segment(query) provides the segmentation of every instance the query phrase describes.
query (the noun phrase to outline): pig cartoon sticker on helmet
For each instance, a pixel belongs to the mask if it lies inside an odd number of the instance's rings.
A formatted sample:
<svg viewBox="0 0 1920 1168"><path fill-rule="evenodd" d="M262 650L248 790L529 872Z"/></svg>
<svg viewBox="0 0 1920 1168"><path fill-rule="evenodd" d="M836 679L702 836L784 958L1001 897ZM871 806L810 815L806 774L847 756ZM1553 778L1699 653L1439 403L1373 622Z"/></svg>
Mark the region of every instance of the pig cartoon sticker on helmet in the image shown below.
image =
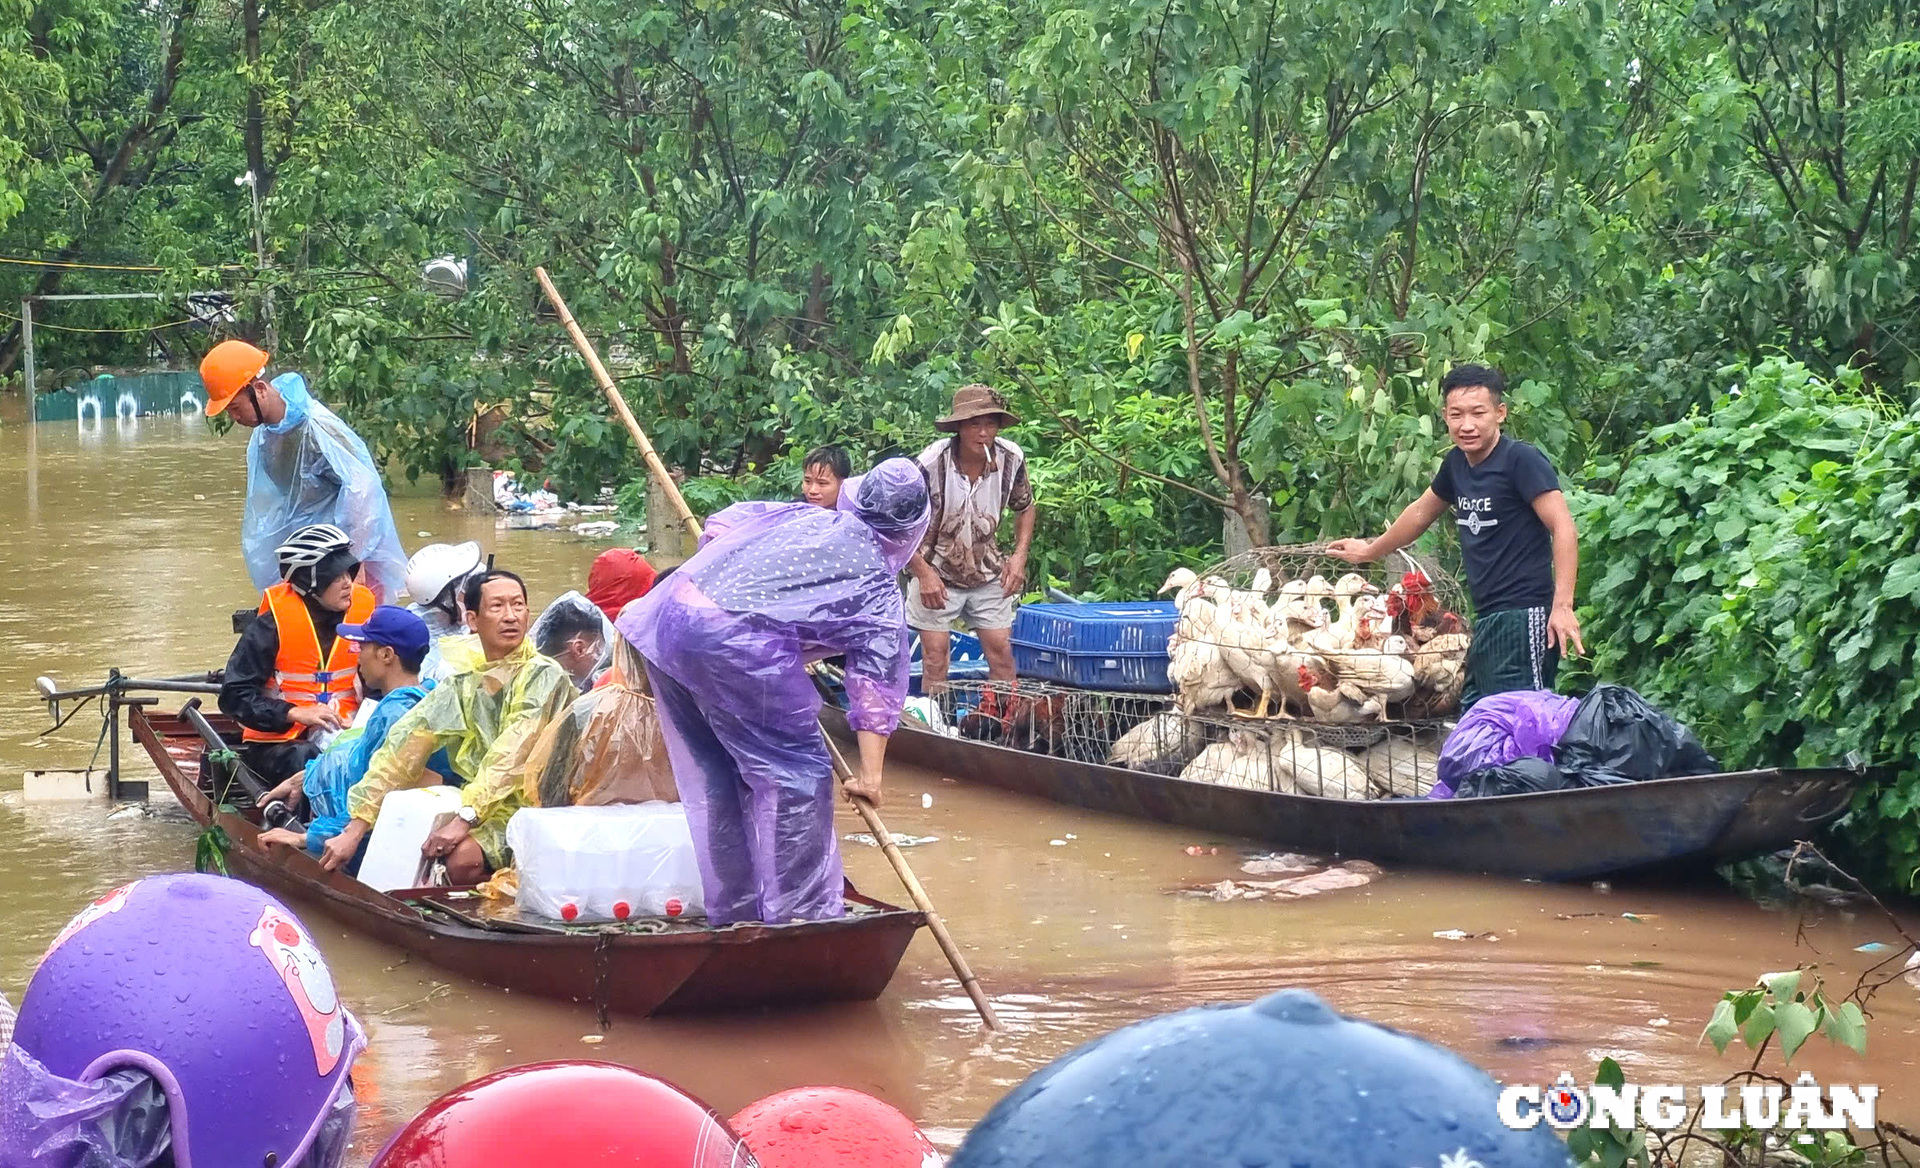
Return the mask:
<svg viewBox="0 0 1920 1168"><path fill-rule="evenodd" d="M75 915L54 939L42 957L42 962L65 942L86 926L108 914L120 911L125 906L129 894L136 884L127 884L112 890L92 902Z"/></svg>
<svg viewBox="0 0 1920 1168"><path fill-rule="evenodd" d="M345 1034L344 1018L329 971L319 951L295 920L270 902L262 908L258 924L247 940L262 951L288 988L312 1042L317 1071L322 1077L332 1070L341 1055Z"/></svg>
<svg viewBox="0 0 1920 1168"><path fill-rule="evenodd" d="M258 888L221 876L181 874L146 877L86 906L42 960L21 1001L13 1043L52 1076L84 1085L129 1068L148 1074L164 1094L175 1168L312 1168L302 1157L336 1154L351 1131L350 1069L366 1043L362 1028L341 1003L309 933L283 905Z"/></svg>

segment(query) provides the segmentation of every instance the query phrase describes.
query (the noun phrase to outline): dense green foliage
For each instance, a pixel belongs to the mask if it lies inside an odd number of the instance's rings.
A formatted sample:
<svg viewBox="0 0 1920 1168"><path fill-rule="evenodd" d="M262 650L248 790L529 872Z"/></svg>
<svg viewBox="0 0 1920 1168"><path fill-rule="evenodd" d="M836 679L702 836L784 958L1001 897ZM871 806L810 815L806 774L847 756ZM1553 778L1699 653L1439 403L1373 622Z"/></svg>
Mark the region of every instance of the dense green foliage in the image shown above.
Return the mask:
<svg viewBox="0 0 1920 1168"><path fill-rule="evenodd" d="M1620 471L1612 493L1581 493L1574 501L1590 556L1605 572L1586 585L1584 613L1601 675L1624 679L1689 722L1733 766L1767 765L1792 760L1826 766L1849 756L1888 769L1882 779L1864 786L1841 830L1881 884L1913 891L1920 871L1920 673L1915 663L1920 617L1920 410L1898 411L1849 370L1830 385L1800 366L1775 359L1741 378L1739 395L1654 432Z"/></svg>
<svg viewBox="0 0 1920 1168"><path fill-rule="evenodd" d="M1912 212L1920 189L1920 38L1900 0L1655 4L1639 0L1211 0L670 0L639 7L613 0L297 0L0 0L0 309L33 292L227 290L238 303L230 329L265 340L410 475L452 475L484 451L582 496L635 478L632 453L530 280L535 263L549 266L655 440L704 505L793 488L798 451L834 439L869 457L918 450L954 387L987 380L1013 395L1042 504L1033 578L1115 596L1147 593L1171 566L1217 556L1224 515L1275 542L1375 531L1426 481L1447 441L1436 416L1438 376L1461 359L1500 363L1514 378L1512 425L1581 481L1594 667L1680 709L1731 759L1908 757L1915 742L1906 646L1916 626L1904 454L1920 350ZM211 338L175 301L48 305L39 350L50 381L93 363L190 362ZM1920 862L1919 790L1905 774L1860 805L1851 829L1891 879ZM436 256L467 263L465 294L440 296L421 277ZM12 332L0 344L0 374L19 360Z"/></svg>

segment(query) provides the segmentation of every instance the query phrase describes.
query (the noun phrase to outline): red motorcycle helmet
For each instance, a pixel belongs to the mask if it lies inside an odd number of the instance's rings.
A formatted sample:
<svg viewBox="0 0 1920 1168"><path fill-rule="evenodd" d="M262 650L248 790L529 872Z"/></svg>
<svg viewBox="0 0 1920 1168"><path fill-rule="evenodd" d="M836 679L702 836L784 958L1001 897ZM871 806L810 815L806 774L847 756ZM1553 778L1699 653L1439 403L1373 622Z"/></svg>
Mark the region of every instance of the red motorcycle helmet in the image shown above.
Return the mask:
<svg viewBox="0 0 1920 1168"><path fill-rule="evenodd" d="M819 1086L792 1089L771 1095L745 1107L729 1120L763 1168L940 1168L943 1161L927 1137L904 1114L883 1101L847 1087Z"/></svg>
<svg viewBox="0 0 1920 1168"><path fill-rule="evenodd" d="M555 1061L509 1068L472 1081L441 1096L404 1127L372 1161L370 1168L691 1168L759 1168L740 1137L710 1107L670 1083L626 1066L594 1061Z"/></svg>

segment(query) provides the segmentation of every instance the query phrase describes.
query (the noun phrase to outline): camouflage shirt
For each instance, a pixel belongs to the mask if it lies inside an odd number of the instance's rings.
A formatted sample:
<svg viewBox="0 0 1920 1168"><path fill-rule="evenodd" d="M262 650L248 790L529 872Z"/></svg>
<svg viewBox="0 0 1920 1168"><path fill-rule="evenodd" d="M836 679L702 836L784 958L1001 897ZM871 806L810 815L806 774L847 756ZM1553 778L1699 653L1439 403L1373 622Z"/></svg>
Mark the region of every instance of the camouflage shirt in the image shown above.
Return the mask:
<svg viewBox="0 0 1920 1168"><path fill-rule="evenodd" d="M1004 437L996 437L987 468L978 480L971 480L960 469L955 457L956 439L940 438L923 450L917 459L928 475L932 519L921 549L922 555L947 585L968 590L997 580L1006 560L996 537L1005 512L1024 512L1033 506L1034 499L1021 447Z"/></svg>

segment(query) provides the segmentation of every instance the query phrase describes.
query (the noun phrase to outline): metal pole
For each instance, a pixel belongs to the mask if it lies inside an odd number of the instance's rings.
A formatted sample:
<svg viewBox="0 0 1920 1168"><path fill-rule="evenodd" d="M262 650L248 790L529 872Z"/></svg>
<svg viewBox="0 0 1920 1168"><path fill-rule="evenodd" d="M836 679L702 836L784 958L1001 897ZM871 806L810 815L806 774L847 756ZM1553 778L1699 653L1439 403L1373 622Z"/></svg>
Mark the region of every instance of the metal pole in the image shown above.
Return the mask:
<svg viewBox="0 0 1920 1168"><path fill-rule="evenodd" d="M26 388L26 421L30 427L34 422L36 386L35 381L36 373L33 328L33 298L22 298L21 304L22 339L23 347L23 370Z"/></svg>
<svg viewBox="0 0 1920 1168"><path fill-rule="evenodd" d="M107 778L108 799L117 801L120 797L120 695L118 691L108 694L111 744L109 768Z"/></svg>

